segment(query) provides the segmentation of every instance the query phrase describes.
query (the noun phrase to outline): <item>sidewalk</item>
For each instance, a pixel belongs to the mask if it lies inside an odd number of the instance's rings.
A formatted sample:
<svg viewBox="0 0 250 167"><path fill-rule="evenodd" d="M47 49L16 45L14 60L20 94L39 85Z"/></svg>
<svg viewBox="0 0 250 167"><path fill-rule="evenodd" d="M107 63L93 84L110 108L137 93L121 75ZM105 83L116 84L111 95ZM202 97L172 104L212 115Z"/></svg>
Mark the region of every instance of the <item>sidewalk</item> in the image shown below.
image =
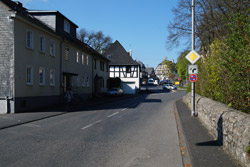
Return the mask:
<svg viewBox="0 0 250 167"><path fill-rule="evenodd" d="M60 104L62 105L57 105L49 107L50 108L38 109L33 111L23 112L25 113L6 114L0 115L0 130L20 125L37 121L61 115L71 113L66 111L66 105L64 104ZM133 97L141 95L142 94L136 94L134 95L126 95L119 97L105 97L107 96L101 97L96 97L83 102L73 103L71 106L71 112L80 111L86 110L87 108L105 104L106 103L110 103L114 101L121 100L125 98Z"/></svg>
<svg viewBox="0 0 250 167"><path fill-rule="evenodd" d="M180 119L181 125L181 130L183 134L185 139L184 138L188 151L188 153L192 163L192 167L240 167L232 158L223 151L223 149L222 145L215 140L209 133L208 131L202 124L197 117L191 117L191 111L181 99L176 102L176 106L178 115Z"/></svg>

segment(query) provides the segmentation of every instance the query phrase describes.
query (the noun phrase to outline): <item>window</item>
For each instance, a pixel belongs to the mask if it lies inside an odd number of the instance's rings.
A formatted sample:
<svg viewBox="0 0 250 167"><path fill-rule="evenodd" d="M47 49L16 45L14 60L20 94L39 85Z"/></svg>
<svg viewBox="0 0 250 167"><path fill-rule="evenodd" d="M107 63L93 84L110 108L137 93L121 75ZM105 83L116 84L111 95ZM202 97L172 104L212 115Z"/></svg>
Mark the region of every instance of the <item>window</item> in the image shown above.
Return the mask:
<svg viewBox="0 0 250 167"><path fill-rule="evenodd" d="M89 79L90 78L86 77L86 86L89 86Z"/></svg>
<svg viewBox="0 0 250 167"><path fill-rule="evenodd" d="M108 60L109 59L113 58L112 57L111 53L110 55L107 55Z"/></svg>
<svg viewBox="0 0 250 167"><path fill-rule="evenodd" d="M50 86L55 86L55 71L56 70L52 69L50 71Z"/></svg>
<svg viewBox="0 0 250 167"><path fill-rule="evenodd" d="M86 61L86 65L90 64L89 63L89 56L87 54Z"/></svg>
<svg viewBox="0 0 250 167"><path fill-rule="evenodd" d="M107 62L106 67L106 71L107 73L109 69L108 64Z"/></svg>
<svg viewBox="0 0 250 167"><path fill-rule="evenodd" d="M33 85L33 67L31 66L27 66L26 69L26 84L29 85Z"/></svg>
<svg viewBox="0 0 250 167"><path fill-rule="evenodd" d="M100 61L100 70L103 71L104 71L104 62Z"/></svg>
<svg viewBox="0 0 250 167"><path fill-rule="evenodd" d="M45 37L44 36L40 36L39 39L39 51L44 53L46 49L45 48Z"/></svg>
<svg viewBox="0 0 250 167"><path fill-rule="evenodd" d="M98 60L94 59L94 69L98 68L97 67L97 61Z"/></svg>
<svg viewBox="0 0 250 167"><path fill-rule="evenodd" d="M110 74L109 72L110 75L109 76L110 78L114 78L114 69L115 67L114 66L110 66Z"/></svg>
<svg viewBox="0 0 250 167"><path fill-rule="evenodd" d="M82 77L82 85L84 88L85 84L85 79L83 75Z"/></svg>
<svg viewBox="0 0 250 167"><path fill-rule="evenodd" d="M29 30L26 30L26 47L30 49L33 49L33 31Z"/></svg>
<svg viewBox="0 0 250 167"><path fill-rule="evenodd" d="M84 55L82 53L82 63L84 66Z"/></svg>
<svg viewBox="0 0 250 167"><path fill-rule="evenodd" d="M65 60L68 61L69 61L69 48L67 47L65 47Z"/></svg>
<svg viewBox="0 0 250 167"><path fill-rule="evenodd" d="M39 85L45 85L45 68L41 67L39 69Z"/></svg>
<svg viewBox="0 0 250 167"><path fill-rule="evenodd" d="M66 20L64 20L64 31L68 33L70 33L70 23Z"/></svg>
<svg viewBox="0 0 250 167"><path fill-rule="evenodd" d="M79 52L77 50L76 55L76 62L79 63Z"/></svg>
<svg viewBox="0 0 250 167"><path fill-rule="evenodd" d="M51 56L55 56L55 43L52 39L50 42L50 54Z"/></svg>

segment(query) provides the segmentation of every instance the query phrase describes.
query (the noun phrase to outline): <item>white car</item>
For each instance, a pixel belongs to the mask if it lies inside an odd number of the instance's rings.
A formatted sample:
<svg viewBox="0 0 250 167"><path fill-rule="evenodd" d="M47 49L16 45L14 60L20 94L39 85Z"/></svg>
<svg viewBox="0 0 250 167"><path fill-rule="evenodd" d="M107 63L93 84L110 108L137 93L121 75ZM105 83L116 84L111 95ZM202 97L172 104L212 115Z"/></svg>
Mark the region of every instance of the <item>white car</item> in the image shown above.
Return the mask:
<svg viewBox="0 0 250 167"><path fill-rule="evenodd" d="M176 90L177 88L175 85L171 84L164 84L163 86L163 90L164 89Z"/></svg>
<svg viewBox="0 0 250 167"><path fill-rule="evenodd" d="M154 85L154 80L152 79L148 79L148 85Z"/></svg>

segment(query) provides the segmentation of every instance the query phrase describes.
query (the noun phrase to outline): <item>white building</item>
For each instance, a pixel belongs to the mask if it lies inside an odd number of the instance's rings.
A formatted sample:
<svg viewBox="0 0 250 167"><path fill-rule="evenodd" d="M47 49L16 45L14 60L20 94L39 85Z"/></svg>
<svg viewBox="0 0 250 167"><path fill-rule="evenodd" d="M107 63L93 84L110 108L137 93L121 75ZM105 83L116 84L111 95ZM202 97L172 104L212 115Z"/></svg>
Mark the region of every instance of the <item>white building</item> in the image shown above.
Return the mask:
<svg viewBox="0 0 250 167"><path fill-rule="evenodd" d="M109 60L110 58L109 71L109 77L111 78L115 78L117 77L121 79L121 87L123 90L125 95L126 94L134 94L138 92L140 88L140 68L139 63L138 63L132 59L131 55L131 51L127 52L119 42L120 41L115 41L106 52L105 55Z"/></svg>

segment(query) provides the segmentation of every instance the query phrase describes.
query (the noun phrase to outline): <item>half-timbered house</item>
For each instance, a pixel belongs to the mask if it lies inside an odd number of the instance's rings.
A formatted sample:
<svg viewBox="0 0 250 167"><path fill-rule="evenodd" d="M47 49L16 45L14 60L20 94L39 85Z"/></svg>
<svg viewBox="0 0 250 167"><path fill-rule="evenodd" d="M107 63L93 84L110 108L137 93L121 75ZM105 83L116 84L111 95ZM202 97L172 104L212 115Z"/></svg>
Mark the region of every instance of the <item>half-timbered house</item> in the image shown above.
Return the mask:
<svg viewBox="0 0 250 167"><path fill-rule="evenodd" d="M138 92L140 88L140 68L139 63L138 63L132 59L132 57L131 52L127 52L124 48L119 42L120 41L115 41L109 48L106 52L105 55L109 60L110 58L109 71L109 77L111 78L115 78L117 77L121 79L121 86L124 92L124 94L134 94Z"/></svg>

